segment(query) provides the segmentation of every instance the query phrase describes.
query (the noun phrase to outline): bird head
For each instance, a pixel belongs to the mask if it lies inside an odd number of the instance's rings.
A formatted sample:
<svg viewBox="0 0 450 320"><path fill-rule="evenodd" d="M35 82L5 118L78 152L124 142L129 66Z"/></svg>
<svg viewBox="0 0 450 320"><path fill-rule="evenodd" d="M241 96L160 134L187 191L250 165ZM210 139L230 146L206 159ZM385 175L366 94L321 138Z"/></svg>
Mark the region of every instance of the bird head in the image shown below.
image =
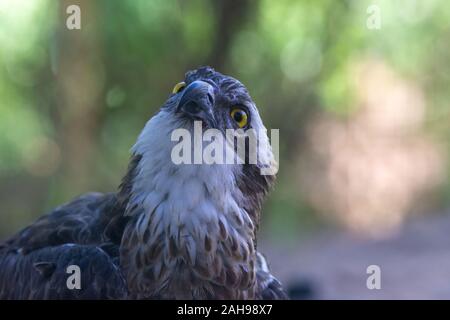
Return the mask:
<svg viewBox="0 0 450 320"><path fill-rule="evenodd" d="M180 82L176 84L169 99L163 108L169 108L177 118L194 121L202 121L205 127L217 129L223 132L227 129L244 129L254 128L258 129L262 126L262 122L258 113L256 106L244 85L240 82L232 77L226 76L208 67L204 67L196 70L187 72L184 81Z"/></svg>
<svg viewBox="0 0 450 320"><path fill-rule="evenodd" d="M175 85L168 99L163 105L158 113L146 125L132 150L134 154L144 155L150 151L154 157L156 150L160 155L173 156L174 145L178 143L180 137L173 134L180 129L192 134L190 143L199 140L203 147L214 139L210 137L205 140L203 134L208 130L215 130L215 139L219 138L223 144L223 150L215 150L216 153L223 153L222 159L214 164L223 165L237 174L250 168L262 172L264 167L268 173L274 175L278 169L267 134L258 110L247 89L242 83L234 78L222 74L209 67L203 67L187 72L183 80ZM198 164L190 150L184 150L184 154L189 151L188 160L182 164ZM230 166L229 159L237 159L238 165ZM200 132L195 131L195 123L200 124ZM195 148L188 147L193 154L199 150ZM245 145L239 150L240 141ZM234 154L227 158L226 152ZM201 137L194 137L200 133ZM201 158L205 154L199 154ZM175 162L172 156L171 162ZM201 153L204 148L200 148ZM241 139L236 143L237 139Z"/></svg>

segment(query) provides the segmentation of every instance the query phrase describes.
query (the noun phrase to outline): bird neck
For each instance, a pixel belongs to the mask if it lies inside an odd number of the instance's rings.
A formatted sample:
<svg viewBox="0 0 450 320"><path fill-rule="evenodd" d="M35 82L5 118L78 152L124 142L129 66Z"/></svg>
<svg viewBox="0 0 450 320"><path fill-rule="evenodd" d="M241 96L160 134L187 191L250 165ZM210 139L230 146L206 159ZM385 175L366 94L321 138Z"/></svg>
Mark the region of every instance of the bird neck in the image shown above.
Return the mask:
<svg viewBox="0 0 450 320"><path fill-rule="evenodd" d="M130 168L122 187L128 199L124 215L132 217L123 234L121 248L121 264L126 275L130 291L138 297L187 298L214 298L208 295L210 291L224 298L237 298L248 297L255 282L255 225L247 211L243 208L244 196L238 184L239 177L235 166L219 165L176 165L170 161L170 152L165 148L171 144L151 141L152 137L149 133L144 140L152 145L147 148L141 145L137 150L140 154Z"/></svg>

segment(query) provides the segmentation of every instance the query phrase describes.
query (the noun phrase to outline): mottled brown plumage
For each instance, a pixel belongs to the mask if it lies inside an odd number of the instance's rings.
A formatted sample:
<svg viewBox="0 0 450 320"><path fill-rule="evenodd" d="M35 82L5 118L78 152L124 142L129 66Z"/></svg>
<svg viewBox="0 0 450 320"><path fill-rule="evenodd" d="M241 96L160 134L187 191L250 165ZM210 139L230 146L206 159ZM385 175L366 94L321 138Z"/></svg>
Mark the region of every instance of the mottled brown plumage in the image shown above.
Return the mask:
<svg viewBox="0 0 450 320"><path fill-rule="evenodd" d="M257 110L246 89L240 82L206 67L186 73L187 93L172 94L159 113L148 122L132 151L133 155L118 192L109 194L89 193L57 208L0 245L0 298L18 299L97 298L123 299L127 298L198 299L277 299L286 297L279 282L270 274L264 258L257 251L256 237L263 200L271 187L275 176L260 174L262 163L228 166L220 165L176 166L170 160L170 132L180 126L192 129L192 114L178 111L187 97L212 114L202 114L208 126L214 124L221 132L236 125L229 118L229 106L240 104L249 111L249 128L263 128ZM82 289L74 291L67 288L65 269L69 263L80 266L82 277ZM201 85L194 88L193 82Z"/></svg>

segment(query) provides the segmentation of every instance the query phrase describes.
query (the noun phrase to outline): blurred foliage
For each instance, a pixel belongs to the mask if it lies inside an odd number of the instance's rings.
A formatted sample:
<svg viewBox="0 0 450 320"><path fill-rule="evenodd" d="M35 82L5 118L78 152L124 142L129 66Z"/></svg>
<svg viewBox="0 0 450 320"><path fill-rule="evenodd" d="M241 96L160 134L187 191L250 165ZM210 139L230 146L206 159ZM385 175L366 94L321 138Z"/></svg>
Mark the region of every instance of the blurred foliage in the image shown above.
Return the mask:
<svg viewBox="0 0 450 320"><path fill-rule="evenodd" d="M365 57L376 57L407 78L412 80L424 90L427 102L426 126L430 135L447 149L450 132L449 100L450 74L450 3L444 0L362 1L316 1L270 0L225 1L110 0L92 1L0 0L0 237L10 234L54 206L88 190L111 191L116 188L127 165L130 147L145 123L165 100L174 84L181 80L187 70L208 64L241 80L250 90L268 128L281 128L281 158L278 184L266 206L265 225L273 234L289 236L318 225L312 209L304 200L291 173L297 158L301 156L304 139L304 128L314 114L319 112L345 118L357 112L353 102L355 95L350 84L351 69L354 62ZM66 15L65 8L70 4L79 4L82 12L82 29L69 31L65 24ZM373 3L381 8L381 30L370 30L366 27L367 9ZM443 206L450 198L450 184L441 188L437 206Z"/></svg>

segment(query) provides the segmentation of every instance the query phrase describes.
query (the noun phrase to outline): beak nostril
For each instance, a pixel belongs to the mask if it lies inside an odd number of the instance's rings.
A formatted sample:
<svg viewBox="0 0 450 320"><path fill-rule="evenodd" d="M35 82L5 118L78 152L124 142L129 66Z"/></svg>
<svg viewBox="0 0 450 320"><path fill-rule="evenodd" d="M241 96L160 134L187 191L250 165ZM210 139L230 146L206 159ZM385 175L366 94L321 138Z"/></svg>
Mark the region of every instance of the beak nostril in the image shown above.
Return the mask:
<svg viewBox="0 0 450 320"><path fill-rule="evenodd" d="M213 89L209 83L202 81L194 81L185 88L177 105L176 112L180 112L193 120L200 120L205 122L210 127L216 127L216 124L213 112L214 102L214 96Z"/></svg>
<svg viewBox="0 0 450 320"><path fill-rule="evenodd" d="M198 104L193 101L188 101L183 107L183 109L187 112L191 114L196 114L200 112L201 110L201 109Z"/></svg>
<svg viewBox="0 0 450 320"><path fill-rule="evenodd" d="M212 95L213 94L208 93L207 95L208 103L209 101L210 105L213 105L214 103L214 99Z"/></svg>

